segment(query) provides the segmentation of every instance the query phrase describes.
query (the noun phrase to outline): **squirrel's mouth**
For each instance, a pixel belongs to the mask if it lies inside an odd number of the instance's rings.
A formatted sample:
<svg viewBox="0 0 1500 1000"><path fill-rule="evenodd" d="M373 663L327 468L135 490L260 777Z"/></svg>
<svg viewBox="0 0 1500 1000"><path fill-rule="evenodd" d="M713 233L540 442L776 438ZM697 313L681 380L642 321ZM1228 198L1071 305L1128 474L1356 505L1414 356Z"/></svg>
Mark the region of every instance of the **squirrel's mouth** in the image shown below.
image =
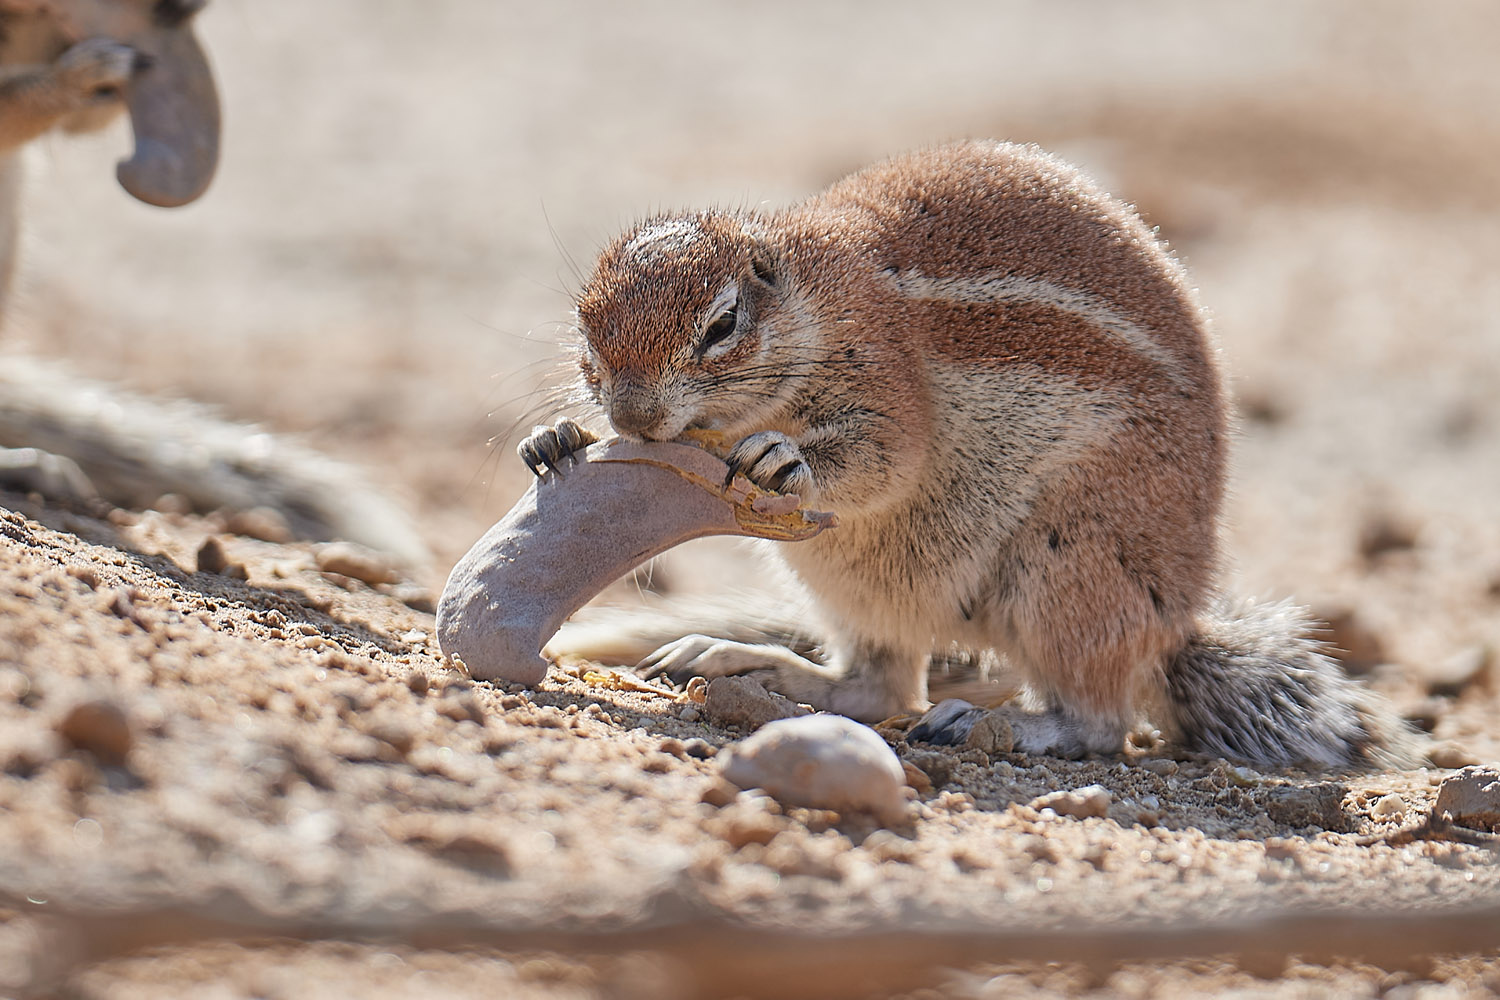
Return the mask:
<svg viewBox="0 0 1500 1000"><path fill-rule="evenodd" d="M611 418L611 425L618 435L625 440L636 442L668 442L676 440L693 425L683 421L663 419L645 426L626 420L619 420Z"/></svg>

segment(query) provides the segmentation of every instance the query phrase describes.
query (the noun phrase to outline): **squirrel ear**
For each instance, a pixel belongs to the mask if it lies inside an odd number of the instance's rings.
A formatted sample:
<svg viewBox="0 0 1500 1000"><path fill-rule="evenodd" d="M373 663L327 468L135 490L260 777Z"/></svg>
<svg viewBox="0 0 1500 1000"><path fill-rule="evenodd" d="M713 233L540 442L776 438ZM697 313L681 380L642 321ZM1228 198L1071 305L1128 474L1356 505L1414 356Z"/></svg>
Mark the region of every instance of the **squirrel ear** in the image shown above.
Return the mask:
<svg viewBox="0 0 1500 1000"><path fill-rule="evenodd" d="M751 267L754 277L764 284L772 288L777 287L778 283L770 251L762 245L758 245L751 254Z"/></svg>

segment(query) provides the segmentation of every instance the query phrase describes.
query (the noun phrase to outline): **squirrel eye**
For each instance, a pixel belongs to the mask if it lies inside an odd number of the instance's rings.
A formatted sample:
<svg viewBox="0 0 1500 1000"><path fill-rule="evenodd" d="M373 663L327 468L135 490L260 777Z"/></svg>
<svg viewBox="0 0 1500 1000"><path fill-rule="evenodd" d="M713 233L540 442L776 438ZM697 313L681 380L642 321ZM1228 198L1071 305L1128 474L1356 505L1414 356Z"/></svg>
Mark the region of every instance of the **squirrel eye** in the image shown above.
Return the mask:
<svg viewBox="0 0 1500 1000"><path fill-rule="evenodd" d="M737 307L731 307L719 316L705 329L699 350L705 350L726 339L735 331L737 324Z"/></svg>

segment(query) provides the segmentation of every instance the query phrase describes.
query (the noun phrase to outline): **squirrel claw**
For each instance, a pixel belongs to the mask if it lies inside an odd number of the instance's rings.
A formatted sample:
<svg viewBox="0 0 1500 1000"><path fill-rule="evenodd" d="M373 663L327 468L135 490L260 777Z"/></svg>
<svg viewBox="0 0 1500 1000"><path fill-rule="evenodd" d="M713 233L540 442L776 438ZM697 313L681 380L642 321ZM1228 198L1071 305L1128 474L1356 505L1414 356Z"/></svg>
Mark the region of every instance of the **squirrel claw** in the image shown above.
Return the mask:
<svg viewBox="0 0 1500 1000"><path fill-rule="evenodd" d="M796 442L790 436L778 431L763 431L744 438L731 449L725 460L729 468L724 485L728 485L735 475L743 475L757 486L776 492L795 493L806 499L812 486L812 472Z"/></svg>
<svg viewBox="0 0 1500 1000"><path fill-rule="evenodd" d="M962 745L975 724L988 710L961 699L945 699L926 712L907 733L907 739L941 745Z"/></svg>
<svg viewBox="0 0 1500 1000"><path fill-rule="evenodd" d="M576 453L598 440L597 436L571 419L563 418L553 427L537 426L532 433L517 446L517 453L525 465L538 477L544 476L544 467L559 475L577 463Z"/></svg>

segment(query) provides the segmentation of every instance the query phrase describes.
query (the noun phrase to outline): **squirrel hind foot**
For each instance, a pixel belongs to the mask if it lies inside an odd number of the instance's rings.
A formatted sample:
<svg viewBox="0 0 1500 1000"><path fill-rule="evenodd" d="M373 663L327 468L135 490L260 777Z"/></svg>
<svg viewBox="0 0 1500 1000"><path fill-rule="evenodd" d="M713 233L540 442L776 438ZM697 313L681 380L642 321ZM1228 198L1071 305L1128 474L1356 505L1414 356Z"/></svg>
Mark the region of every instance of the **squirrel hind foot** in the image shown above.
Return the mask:
<svg viewBox="0 0 1500 1000"><path fill-rule="evenodd" d="M1096 754L1115 754L1120 752L1124 738L1123 728L1112 720L1083 720L1057 707L1038 710L1007 704L995 709L987 709L957 698L940 702L920 718L907 733L907 739L939 745L974 746L994 752L1047 755L1070 759L1079 759Z"/></svg>
<svg viewBox="0 0 1500 1000"><path fill-rule="evenodd" d="M966 742L975 725L988 711L963 699L951 698L940 702L927 711L907 732L907 739L939 745L961 745Z"/></svg>

